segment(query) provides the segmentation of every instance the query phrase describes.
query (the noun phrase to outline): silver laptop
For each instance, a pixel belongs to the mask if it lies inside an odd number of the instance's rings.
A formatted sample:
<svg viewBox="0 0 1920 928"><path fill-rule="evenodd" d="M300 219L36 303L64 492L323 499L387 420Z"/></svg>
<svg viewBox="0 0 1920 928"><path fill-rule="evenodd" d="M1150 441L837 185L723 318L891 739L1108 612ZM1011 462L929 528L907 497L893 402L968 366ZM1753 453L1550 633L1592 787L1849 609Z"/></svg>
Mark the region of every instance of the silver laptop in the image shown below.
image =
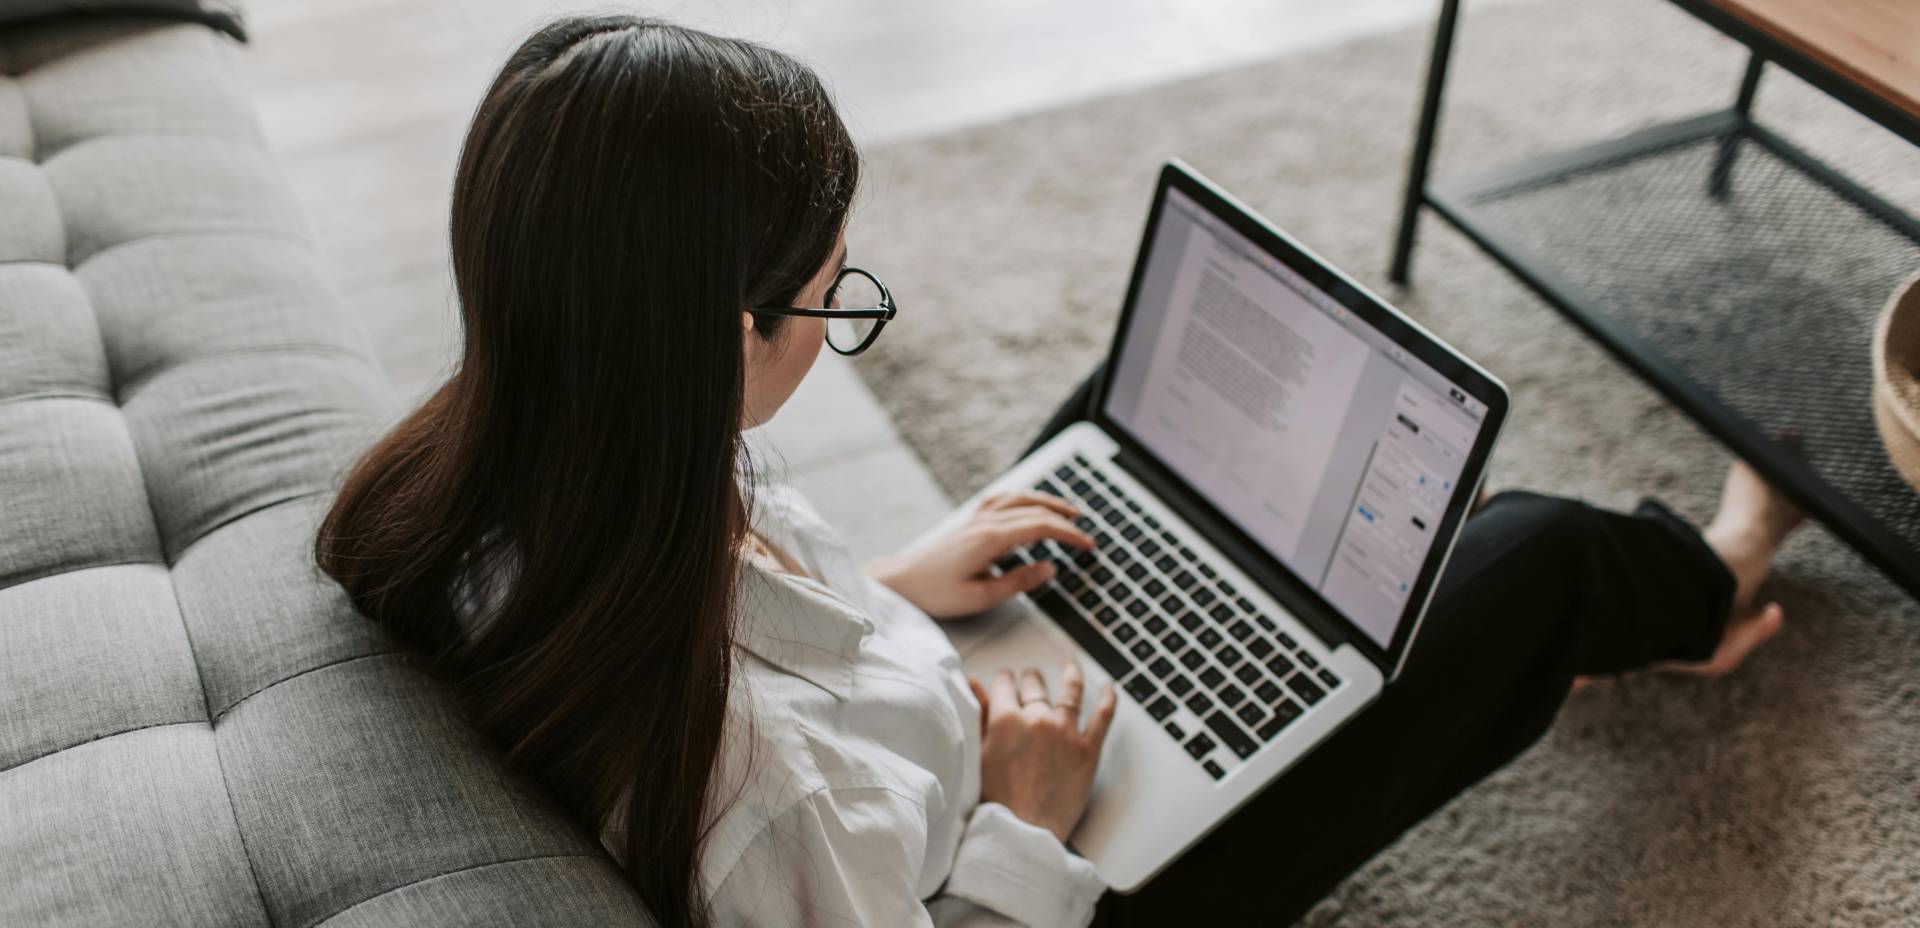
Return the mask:
<svg viewBox="0 0 1920 928"><path fill-rule="evenodd" d="M1177 161L1162 171L1092 419L1071 426L1015 466L929 533L930 538L960 522L985 494L1037 488L1074 502L1098 545L1085 553L1047 542L1009 555L1002 570L1044 556L1061 567L1048 587L947 628L971 674L1037 665L1054 687L1061 656L1074 655L1087 670L1090 692L1111 678L1123 693L1087 813L1071 840L1111 888L1137 889L1381 694L1402 667L1505 416L1509 398L1496 379Z"/></svg>

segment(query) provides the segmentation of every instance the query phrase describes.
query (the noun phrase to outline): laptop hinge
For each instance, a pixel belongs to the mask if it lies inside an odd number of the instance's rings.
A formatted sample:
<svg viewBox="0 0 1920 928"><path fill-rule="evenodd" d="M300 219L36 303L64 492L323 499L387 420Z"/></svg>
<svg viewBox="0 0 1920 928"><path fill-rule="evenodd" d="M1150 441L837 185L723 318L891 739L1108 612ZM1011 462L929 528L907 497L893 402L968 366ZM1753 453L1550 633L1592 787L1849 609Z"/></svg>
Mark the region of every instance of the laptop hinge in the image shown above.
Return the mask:
<svg viewBox="0 0 1920 928"><path fill-rule="evenodd" d="M1346 624L1325 614L1326 607L1310 594L1298 578L1274 561L1271 555L1247 541L1194 492L1162 474L1158 465L1123 442L1118 442L1119 448L1114 458L1129 474L1146 486L1287 609L1290 613L1332 649L1348 642L1353 635Z"/></svg>

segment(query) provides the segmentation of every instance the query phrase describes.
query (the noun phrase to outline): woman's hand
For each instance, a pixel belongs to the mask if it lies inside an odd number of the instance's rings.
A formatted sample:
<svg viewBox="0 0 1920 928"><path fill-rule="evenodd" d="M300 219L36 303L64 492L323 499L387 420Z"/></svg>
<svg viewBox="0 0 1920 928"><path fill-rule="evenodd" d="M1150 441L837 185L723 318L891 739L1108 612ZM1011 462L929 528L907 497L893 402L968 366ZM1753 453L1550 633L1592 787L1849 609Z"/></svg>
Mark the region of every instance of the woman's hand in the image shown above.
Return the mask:
<svg viewBox="0 0 1920 928"><path fill-rule="evenodd" d="M1034 589L1051 579L1056 567L1043 560L1000 575L993 574L992 564L1015 547L1048 538L1081 549L1093 547L1093 539L1071 522L1082 513L1059 497L1033 492L987 496L968 520L950 535L913 550L867 563L865 571L938 620L982 612L1019 593Z"/></svg>
<svg viewBox="0 0 1920 928"><path fill-rule="evenodd" d="M968 680L982 708L982 802L999 802L1024 821L1049 830L1064 843L1084 813L1105 738L1117 707L1117 695L1111 682L1103 688L1099 703L1083 731L1078 724L1084 682L1079 663L1067 658L1062 665L1058 702L1050 702L1045 682L1035 668L1021 671L1016 689L1015 675L1003 669L994 676L990 692L971 676Z"/></svg>

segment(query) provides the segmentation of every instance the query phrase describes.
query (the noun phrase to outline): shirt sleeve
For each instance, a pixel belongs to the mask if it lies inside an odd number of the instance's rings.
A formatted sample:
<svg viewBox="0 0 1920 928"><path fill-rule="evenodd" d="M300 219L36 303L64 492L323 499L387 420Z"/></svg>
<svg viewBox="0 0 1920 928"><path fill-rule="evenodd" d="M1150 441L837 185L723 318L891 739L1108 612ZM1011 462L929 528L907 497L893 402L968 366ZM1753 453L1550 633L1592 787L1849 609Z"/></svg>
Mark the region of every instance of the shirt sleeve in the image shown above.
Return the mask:
<svg viewBox="0 0 1920 928"><path fill-rule="evenodd" d="M971 815L943 894L960 898L1031 928L1084 928L1092 922L1096 903L1105 890L1091 862L1070 852L1051 832L1017 818L1009 809L997 803L981 803Z"/></svg>
<svg viewBox="0 0 1920 928"><path fill-rule="evenodd" d="M1089 863L1070 854L1049 832L1021 822L999 804L984 804L973 813L949 882L940 896L924 902L917 892L925 862L925 811L910 799L883 787L819 789L767 824L747 846L709 899L718 924L762 926L910 926L914 928L1085 928L1101 889Z"/></svg>

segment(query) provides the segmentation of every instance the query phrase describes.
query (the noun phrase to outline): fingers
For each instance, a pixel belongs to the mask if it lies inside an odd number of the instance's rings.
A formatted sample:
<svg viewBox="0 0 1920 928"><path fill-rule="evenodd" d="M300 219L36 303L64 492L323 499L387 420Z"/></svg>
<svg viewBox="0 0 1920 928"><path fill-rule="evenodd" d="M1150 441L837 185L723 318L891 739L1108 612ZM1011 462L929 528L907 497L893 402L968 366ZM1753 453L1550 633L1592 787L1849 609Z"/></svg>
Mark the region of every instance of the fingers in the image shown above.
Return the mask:
<svg viewBox="0 0 1920 928"><path fill-rule="evenodd" d="M1027 545L1045 538L1082 549L1094 547L1094 539L1065 519L1051 513L1033 513L1007 517L988 524L986 537L994 552L1003 552L1016 546Z"/></svg>
<svg viewBox="0 0 1920 928"><path fill-rule="evenodd" d="M980 708L980 717L981 731L985 731L988 719L989 708L991 701L989 694L984 685L975 677L968 675L967 682Z"/></svg>
<svg viewBox="0 0 1920 928"><path fill-rule="evenodd" d="M1084 689L1084 677L1078 662L1070 657L1062 660L1060 680L1061 690L1056 703L1057 707L1065 711L1068 716L1077 720Z"/></svg>
<svg viewBox="0 0 1920 928"><path fill-rule="evenodd" d="M1097 751L1105 741L1117 708L1117 692L1113 683L1108 683L1103 688L1099 702L1084 731L1087 743Z"/></svg>
<svg viewBox="0 0 1920 928"><path fill-rule="evenodd" d="M979 511L1005 510L1023 506L1039 506L1057 513L1070 520L1076 518L1082 514L1080 510L1060 497L1035 491L1024 491L1010 494L994 494L983 499L979 507Z"/></svg>
<svg viewBox="0 0 1920 928"><path fill-rule="evenodd" d="M982 582L986 591L984 603L980 604L981 609L988 608L1017 594L1036 589L1054 577L1058 569L1052 561L1038 561Z"/></svg>
<svg viewBox="0 0 1920 928"><path fill-rule="evenodd" d="M995 672L990 688L987 713L990 720L1015 712L1020 705L1012 673L1005 669Z"/></svg>
<svg viewBox="0 0 1920 928"><path fill-rule="evenodd" d="M1046 684L1037 669L1029 667L1022 670L1019 677L1019 697L1022 705L1033 703L1047 704L1049 700Z"/></svg>

